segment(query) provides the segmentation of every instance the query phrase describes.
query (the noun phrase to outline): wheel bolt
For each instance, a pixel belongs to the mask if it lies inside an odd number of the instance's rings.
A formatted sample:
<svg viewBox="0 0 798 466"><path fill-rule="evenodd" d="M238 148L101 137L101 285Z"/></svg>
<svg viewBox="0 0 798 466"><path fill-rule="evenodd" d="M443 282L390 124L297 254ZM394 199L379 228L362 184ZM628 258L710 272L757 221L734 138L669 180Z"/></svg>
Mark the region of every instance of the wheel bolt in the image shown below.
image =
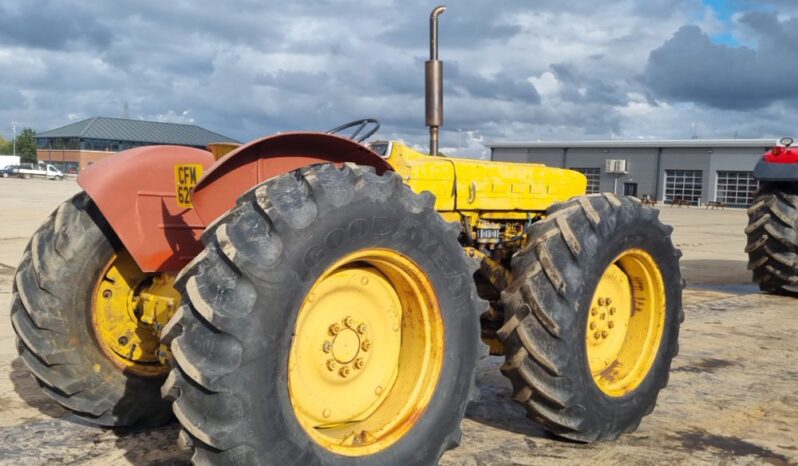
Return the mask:
<svg viewBox="0 0 798 466"><path fill-rule="evenodd" d="M112 294L111 290L105 290L103 293L103 297L107 299L111 297L112 295Z"/></svg>
<svg viewBox="0 0 798 466"><path fill-rule="evenodd" d="M613 321L609 321L608 324L608 328L612 329L613 327L614 329L614 323Z"/></svg>
<svg viewBox="0 0 798 466"><path fill-rule="evenodd" d="M336 335L340 332L341 328L339 324L337 323L335 323L331 325L328 330L331 335Z"/></svg>
<svg viewBox="0 0 798 466"><path fill-rule="evenodd" d="M364 366L364 362L362 358L358 358L354 361L354 365L355 369L362 369Z"/></svg>
<svg viewBox="0 0 798 466"><path fill-rule="evenodd" d="M363 334L367 331L367 327L366 324L360 324L357 329L358 333Z"/></svg>
<svg viewBox="0 0 798 466"><path fill-rule="evenodd" d="M601 315L601 319L604 320L606 319L606 313L602 313Z"/></svg>
<svg viewBox="0 0 798 466"><path fill-rule="evenodd" d="M599 298L598 300L598 304L599 306L603 306L605 305L605 301L604 298Z"/></svg>
<svg viewBox="0 0 798 466"><path fill-rule="evenodd" d="M128 339L126 336L122 336L118 338L118 343L121 345L125 345L128 343Z"/></svg>
<svg viewBox="0 0 798 466"><path fill-rule="evenodd" d="M597 314L597 310L595 307L591 309L591 314L592 316L596 316Z"/></svg>
<svg viewBox="0 0 798 466"><path fill-rule="evenodd" d="M612 299L608 297L608 298L605 299L605 302L607 306L611 305L612 301Z"/></svg>
<svg viewBox="0 0 798 466"><path fill-rule="evenodd" d="M327 367L329 371L333 371L335 370L337 366L335 361L333 359L329 359L326 364Z"/></svg>
<svg viewBox="0 0 798 466"><path fill-rule="evenodd" d="M349 367L345 366L343 366L339 371L339 375L344 378L348 377L350 373L350 371Z"/></svg>
<svg viewBox="0 0 798 466"><path fill-rule="evenodd" d="M597 331L597 332L594 333L594 339L598 340L601 337L601 333Z"/></svg>
<svg viewBox="0 0 798 466"><path fill-rule="evenodd" d="M371 348L371 342L367 340L365 341L363 341L361 345L361 349L366 352L368 352Z"/></svg>
<svg viewBox="0 0 798 466"><path fill-rule="evenodd" d="M614 315L616 311L616 308L613 307L609 309L609 311L610 315Z"/></svg>
<svg viewBox="0 0 798 466"><path fill-rule="evenodd" d="M343 320L343 322L346 327L350 327L350 328L354 326L354 322L352 318L348 316Z"/></svg>
<svg viewBox="0 0 798 466"><path fill-rule="evenodd" d="M601 333L601 337L605 339L606 339L608 334L607 333L606 331L602 331Z"/></svg>
<svg viewBox="0 0 798 466"><path fill-rule="evenodd" d="M332 346L331 342L327 341L325 341L322 348L323 350L323 352L327 353L331 352Z"/></svg>
<svg viewBox="0 0 798 466"><path fill-rule="evenodd" d="M593 330L596 328L597 324L595 322L591 322L590 325L590 329Z"/></svg>

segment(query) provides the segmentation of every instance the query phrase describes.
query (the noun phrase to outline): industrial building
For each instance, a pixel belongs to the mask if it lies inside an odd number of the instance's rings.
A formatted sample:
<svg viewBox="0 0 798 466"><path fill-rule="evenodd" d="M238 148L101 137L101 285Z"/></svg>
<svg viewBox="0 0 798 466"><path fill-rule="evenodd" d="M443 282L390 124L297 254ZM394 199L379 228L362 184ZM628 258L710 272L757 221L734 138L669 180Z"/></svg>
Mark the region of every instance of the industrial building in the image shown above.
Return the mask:
<svg viewBox="0 0 798 466"><path fill-rule="evenodd" d="M718 202L731 207L748 207L751 203L753 194L759 185L752 172L755 165L765 152L777 144L775 139L731 139L705 140L691 139L687 140L623 140L524 142L497 142L489 144L492 160L501 161L540 163L549 166L567 168L581 172L588 177L588 193L608 192L649 198L658 202L702 205L708 202Z"/></svg>
<svg viewBox="0 0 798 466"><path fill-rule="evenodd" d="M95 117L37 134L37 160L52 164L65 173L76 173L87 166L114 153L136 147L151 145L179 145L198 148L204 148L211 143L228 142L237 143L238 141L195 125L180 124L116 118Z"/></svg>

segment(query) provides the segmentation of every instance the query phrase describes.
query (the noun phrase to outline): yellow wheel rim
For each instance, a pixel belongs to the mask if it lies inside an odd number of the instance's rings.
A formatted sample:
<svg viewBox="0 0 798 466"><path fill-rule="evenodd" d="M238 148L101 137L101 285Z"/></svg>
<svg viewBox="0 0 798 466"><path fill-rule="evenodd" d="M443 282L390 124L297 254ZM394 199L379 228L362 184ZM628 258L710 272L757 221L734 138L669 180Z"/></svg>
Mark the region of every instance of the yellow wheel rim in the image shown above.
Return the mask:
<svg viewBox="0 0 798 466"><path fill-rule="evenodd" d="M172 287L173 279L168 276L143 273L127 251L121 251L112 257L102 273L93 293L92 310L92 324L97 341L105 354L114 364L128 372L143 376L159 376L168 372L168 368L161 363L167 355L168 349L160 344L159 331L173 313L179 301L179 293Z"/></svg>
<svg viewBox="0 0 798 466"><path fill-rule="evenodd" d="M603 393L612 397L621 397L633 391L643 382L656 358L661 341L665 322L666 306L665 288L661 272L652 256L641 249L630 249L618 256L603 273L592 300L587 323L586 341L587 357L594 382Z"/></svg>
<svg viewBox="0 0 798 466"><path fill-rule="evenodd" d="M348 255L331 266L320 276L307 295L299 312L289 358L288 385L291 402L298 421L313 440L328 450L345 456L363 456L384 450L406 435L421 417L432 397L441 371L444 347L444 328L439 306L432 284L422 270L410 259L394 251L382 249L367 249Z"/></svg>

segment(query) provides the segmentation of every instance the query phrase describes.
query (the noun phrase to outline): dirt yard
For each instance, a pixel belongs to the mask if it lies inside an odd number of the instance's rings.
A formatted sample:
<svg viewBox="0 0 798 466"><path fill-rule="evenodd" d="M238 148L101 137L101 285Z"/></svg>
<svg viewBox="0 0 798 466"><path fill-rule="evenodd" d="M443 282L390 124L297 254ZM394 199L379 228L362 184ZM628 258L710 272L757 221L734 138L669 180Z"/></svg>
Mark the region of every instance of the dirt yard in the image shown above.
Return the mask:
<svg viewBox="0 0 798 466"><path fill-rule="evenodd" d="M798 300L761 295L749 283L743 237L745 211L663 207L662 218L675 227L674 238L684 253L682 264L688 287L685 292L686 315L677 359L667 389L661 394L656 410L644 420L639 430L614 442L582 445L554 439L533 422L524 418L523 410L511 401L509 383L498 373L501 358L489 358L480 366L478 383L482 399L469 407L461 447L444 455L442 465L580 465L585 463L616 465L716 464L733 465L789 465L798 463ZM45 396L17 357L13 331L8 317L13 273L30 235L56 206L79 189L74 181L51 181L0 179L0 392L0 465L86 464L93 465L163 465L188 464L189 456L176 447L177 426L146 431L101 429L82 424Z"/></svg>

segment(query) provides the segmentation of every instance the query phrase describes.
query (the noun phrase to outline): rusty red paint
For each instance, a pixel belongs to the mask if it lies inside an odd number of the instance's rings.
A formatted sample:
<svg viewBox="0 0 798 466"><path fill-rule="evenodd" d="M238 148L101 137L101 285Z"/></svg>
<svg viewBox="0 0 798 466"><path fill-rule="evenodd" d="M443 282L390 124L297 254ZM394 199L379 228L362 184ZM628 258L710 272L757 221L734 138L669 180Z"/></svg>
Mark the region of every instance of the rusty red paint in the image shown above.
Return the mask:
<svg viewBox="0 0 798 466"><path fill-rule="evenodd" d="M77 181L95 203L130 254L144 272L177 272L203 249L200 237L206 225L234 206L238 197L263 181L308 165L329 162L338 164L349 162L374 167L379 174L391 168L380 156L364 146L346 138L322 133L287 133L260 139L239 147L215 163L211 153L203 150L176 146L151 146L132 149L101 160L83 171ZM206 173L192 193L193 209L178 207L174 170L177 164L201 164Z"/></svg>
<svg viewBox="0 0 798 466"><path fill-rule="evenodd" d="M178 146L147 146L124 151L97 162L81 172L77 180L97 206L125 247L144 272L162 272L179 270L203 249L199 239L205 225L193 209L182 208L177 205L174 166L178 164L201 164L204 169L209 169L214 161L211 153L203 150Z"/></svg>
<svg viewBox="0 0 798 466"><path fill-rule="evenodd" d="M388 163L377 154L366 147L349 139L324 133L295 132L275 135L253 141L234 150L218 161L195 188L193 196L195 208L203 220L208 224L233 207L240 196L256 185L273 177L310 165L330 162L335 163L352 162L360 165L373 166L379 174L392 169Z"/></svg>

